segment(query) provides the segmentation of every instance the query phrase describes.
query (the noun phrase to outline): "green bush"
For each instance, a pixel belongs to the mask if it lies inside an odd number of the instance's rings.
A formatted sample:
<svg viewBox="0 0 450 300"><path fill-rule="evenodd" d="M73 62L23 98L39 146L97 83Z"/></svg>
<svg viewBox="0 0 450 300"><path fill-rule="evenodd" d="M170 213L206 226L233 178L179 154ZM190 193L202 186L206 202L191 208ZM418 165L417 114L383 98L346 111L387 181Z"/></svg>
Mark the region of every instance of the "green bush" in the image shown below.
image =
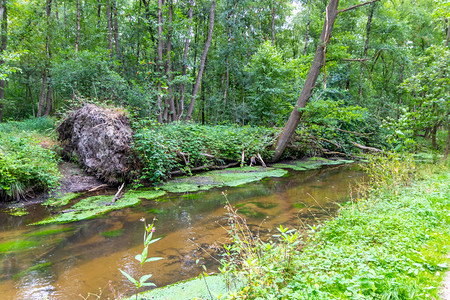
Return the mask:
<svg viewBox="0 0 450 300"><path fill-rule="evenodd" d="M258 127L218 126L208 126L192 124L174 123L167 125L161 125L150 123L143 123L135 128L134 149L139 160L142 164L143 174L140 179L148 181L159 181L167 177L172 170L183 169L188 173L190 168L198 166L224 164L228 161L240 161L244 150L246 159L259 153L264 157L271 157L267 146L272 143L276 134L276 129Z"/></svg>
<svg viewBox="0 0 450 300"><path fill-rule="evenodd" d="M59 177L58 164L58 160L54 152L39 145L39 135L37 131L45 131L53 127L53 120L42 118L20 122L12 122L0 125L0 200L19 199L27 193L31 191L44 190L55 187L58 183ZM36 131L23 131L32 129ZM49 138L44 136L43 138Z"/></svg>

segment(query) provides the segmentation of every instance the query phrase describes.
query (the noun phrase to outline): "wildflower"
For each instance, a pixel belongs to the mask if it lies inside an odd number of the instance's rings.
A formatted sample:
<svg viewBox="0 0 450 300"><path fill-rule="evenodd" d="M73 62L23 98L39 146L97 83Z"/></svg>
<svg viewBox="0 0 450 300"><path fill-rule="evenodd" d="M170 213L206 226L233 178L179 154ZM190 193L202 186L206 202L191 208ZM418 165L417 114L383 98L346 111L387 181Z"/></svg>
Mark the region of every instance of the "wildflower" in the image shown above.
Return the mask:
<svg viewBox="0 0 450 300"><path fill-rule="evenodd" d="M140 220L140 222L145 222L145 218L143 216Z"/></svg>

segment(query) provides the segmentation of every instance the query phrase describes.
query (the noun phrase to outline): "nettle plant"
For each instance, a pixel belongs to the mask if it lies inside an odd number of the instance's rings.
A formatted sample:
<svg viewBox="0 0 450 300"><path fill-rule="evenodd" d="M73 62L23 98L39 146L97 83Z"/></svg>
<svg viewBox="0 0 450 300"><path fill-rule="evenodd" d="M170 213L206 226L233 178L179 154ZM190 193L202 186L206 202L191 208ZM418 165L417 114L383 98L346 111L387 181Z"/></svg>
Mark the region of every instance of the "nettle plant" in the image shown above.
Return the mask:
<svg viewBox="0 0 450 300"><path fill-rule="evenodd" d="M153 233L155 232L155 228L154 223L147 224L144 218L139 221L144 222L145 228L143 242L144 240L144 248L141 254L136 255L135 258L140 264L141 268L145 263L157 261L163 259L162 257L148 257L148 249L151 244L161 239L160 238L153 239ZM142 287L157 287L153 282L147 282L147 280L151 278L153 274L147 274L142 276L138 279L133 278L130 274L120 269L119 269L122 274L132 283L135 285L136 291L136 300L138 299L138 295L139 291Z"/></svg>

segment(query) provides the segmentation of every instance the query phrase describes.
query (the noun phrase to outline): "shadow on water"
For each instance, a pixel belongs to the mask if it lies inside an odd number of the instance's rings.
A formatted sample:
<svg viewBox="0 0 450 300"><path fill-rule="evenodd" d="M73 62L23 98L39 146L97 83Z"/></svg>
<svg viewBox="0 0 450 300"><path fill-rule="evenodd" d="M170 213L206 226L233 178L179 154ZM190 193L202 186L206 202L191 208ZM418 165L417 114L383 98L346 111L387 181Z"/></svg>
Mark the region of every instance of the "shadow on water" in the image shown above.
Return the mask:
<svg viewBox="0 0 450 300"><path fill-rule="evenodd" d="M352 166L341 166L301 172L291 171L289 177L271 178L234 188L219 188L203 192L179 194L170 194L152 201L143 200L141 205L112 212L99 218L68 224L40 226L26 226L31 223L42 219L51 213L48 209L40 205L29 206L29 215L18 217L0 213L0 289L3 299L73 299L93 293L112 296L111 287L122 295L134 293L134 289L120 273L119 268L136 277L150 273L157 287L196 276L203 270L195 261L202 258L209 271L217 271L218 262L210 257L217 257L222 244L229 242L225 228L228 222L225 209L226 201L222 193L226 193L229 201L247 220L250 227L259 229L262 234L269 235L280 224L294 228L316 223L330 217L338 209L338 204L347 200L351 185L362 178L362 173ZM164 260L146 264L142 270L133 257L142 251L143 224L139 220L143 217L150 221L156 219L156 235L163 239L151 245L149 256L162 256Z"/></svg>

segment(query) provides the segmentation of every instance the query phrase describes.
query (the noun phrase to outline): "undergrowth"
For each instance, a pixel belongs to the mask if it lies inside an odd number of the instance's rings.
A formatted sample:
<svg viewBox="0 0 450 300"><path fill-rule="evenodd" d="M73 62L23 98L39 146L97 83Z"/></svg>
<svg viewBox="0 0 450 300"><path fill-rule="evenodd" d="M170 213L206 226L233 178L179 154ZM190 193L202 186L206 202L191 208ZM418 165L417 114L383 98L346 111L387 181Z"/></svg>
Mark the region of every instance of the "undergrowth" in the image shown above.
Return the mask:
<svg viewBox="0 0 450 300"><path fill-rule="evenodd" d="M168 177L173 170L181 170L189 175L191 168L202 166L225 165L229 162L241 161L243 150L246 160L259 153L264 157L270 157L268 146L273 144L277 129L259 127L221 126L212 126L192 124L176 123L161 125L142 121L140 124L135 124L134 149L139 160L142 164L142 173L139 180L157 182Z"/></svg>
<svg viewBox="0 0 450 300"><path fill-rule="evenodd" d="M371 179L370 188L365 188L365 197L356 199L344 206L336 217L317 227L310 227L307 234L302 235L282 227L279 228L278 242L260 240L249 231L245 222L230 208L232 218L230 234L234 241L231 245L226 245L222 270L232 283L234 277L247 281L246 286L238 292L228 295L228 299L432 299L438 297L439 287L443 272L448 268L446 256L450 248L450 218L448 212L450 206L449 165L425 166L418 168L411 162L404 163L398 156L390 155L371 158L367 166ZM413 181L411 174L416 174Z"/></svg>
<svg viewBox="0 0 450 300"><path fill-rule="evenodd" d="M19 199L31 192L46 190L57 186L59 180L58 161L55 152L43 147L51 147L54 145L53 140L47 135L54 126L54 120L47 118L40 118L18 122L0 123L0 200Z"/></svg>

